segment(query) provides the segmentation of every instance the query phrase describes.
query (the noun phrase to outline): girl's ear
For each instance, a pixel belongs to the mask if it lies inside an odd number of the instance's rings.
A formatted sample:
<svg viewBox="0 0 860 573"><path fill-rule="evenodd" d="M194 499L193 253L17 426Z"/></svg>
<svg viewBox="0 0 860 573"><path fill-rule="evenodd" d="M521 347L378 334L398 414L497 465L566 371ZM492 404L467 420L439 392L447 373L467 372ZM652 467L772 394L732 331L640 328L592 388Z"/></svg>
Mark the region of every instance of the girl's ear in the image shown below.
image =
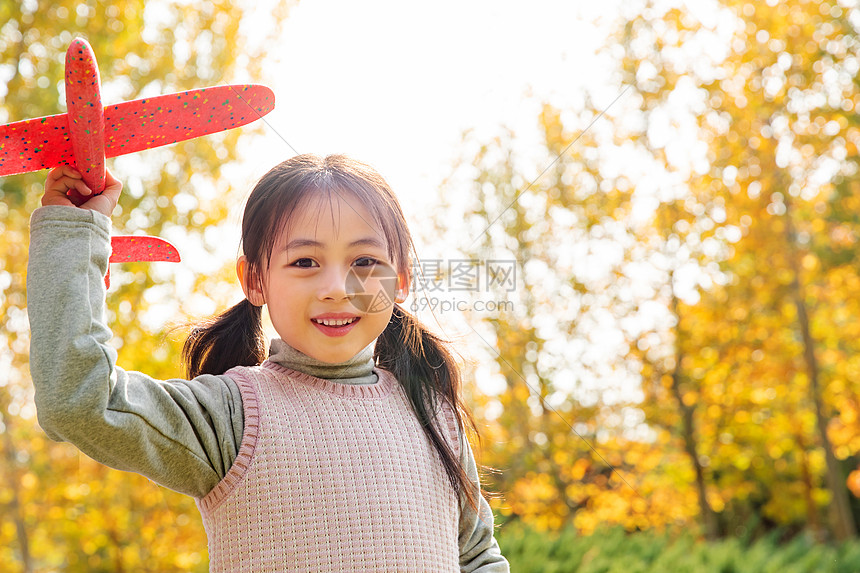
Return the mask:
<svg viewBox="0 0 860 573"><path fill-rule="evenodd" d="M245 296L255 306L263 306L265 303L265 298L256 281L249 280L248 265L246 256L242 255L237 261L236 271Z"/></svg>
<svg viewBox="0 0 860 573"><path fill-rule="evenodd" d="M399 304L405 301L409 293L409 282L405 274L399 272L397 283L397 289L395 293L395 302Z"/></svg>

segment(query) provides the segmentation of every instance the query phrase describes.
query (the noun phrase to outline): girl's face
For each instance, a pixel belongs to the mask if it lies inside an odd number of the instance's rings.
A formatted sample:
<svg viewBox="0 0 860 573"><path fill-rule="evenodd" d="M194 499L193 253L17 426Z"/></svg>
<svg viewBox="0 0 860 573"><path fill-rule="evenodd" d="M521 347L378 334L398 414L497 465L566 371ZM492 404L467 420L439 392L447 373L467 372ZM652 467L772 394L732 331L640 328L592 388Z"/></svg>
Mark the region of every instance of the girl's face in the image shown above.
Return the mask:
<svg viewBox="0 0 860 573"><path fill-rule="evenodd" d="M275 243L268 267L263 269L262 289L248 285L245 258L241 256L236 267L246 295L254 305L266 304L275 330L286 343L309 356L328 363L344 362L352 358L380 335L390 320L394 303L405 300L408 288L406 277L397 274L391 261L383 232L366 208L348 192L331 193L331 201L311 199L298 208Z"/></svg>

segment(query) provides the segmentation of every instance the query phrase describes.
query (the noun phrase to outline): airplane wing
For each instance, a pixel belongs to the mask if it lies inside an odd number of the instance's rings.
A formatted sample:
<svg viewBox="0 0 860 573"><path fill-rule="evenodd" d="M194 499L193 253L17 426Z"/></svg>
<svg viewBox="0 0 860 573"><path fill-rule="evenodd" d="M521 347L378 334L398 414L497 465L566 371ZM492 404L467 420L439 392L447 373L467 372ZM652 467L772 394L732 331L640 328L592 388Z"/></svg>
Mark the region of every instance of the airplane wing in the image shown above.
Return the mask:
<svg viewBox="0 0 860 573"><path fill-rule="evenodd" d="M63 164L73 164L73 153L68 128L67 113L20 121L0 126L0 176L35 171Z"/></svg>
<svg viewBox="0 0 860 573"><path fill-rule="evenodd" d="M170 243L157 237L140 235L111 236L112 253L109 259L110 263L142 261L159 261L180 262L180 256L178 250Z"/></svg>
<svg viewBox="0 0 860 573"><path fill-rule="evenodd" d="M250 84L219 86L135 100L105 107L105 157L113 157L170 144L245 125L267 114L274 106L274 93L265 86ZM40 170L66 164L74 164L67 113L16 122L0 126L0 176Z"/></svg>
<svg viewBox="0 0 860 573"><path fill-rule="evenodd" d="M157 237L138 235L111 236L111 244L112 252L109 259L109 263L144 261L148 262L157 261L180 262L180 256L178 250L170 243ZM104 278L105 288L110 288L110 265Z"/></svg>
<svg viewBox="0 0 860 573"><path fill-rule="evenodd" d="M136 100L105 107L105 157L113 157L161 146L241 126L258 119L272 110L274 106L274 94L269 88L259 85L229 85L201 89Z"/></svg>

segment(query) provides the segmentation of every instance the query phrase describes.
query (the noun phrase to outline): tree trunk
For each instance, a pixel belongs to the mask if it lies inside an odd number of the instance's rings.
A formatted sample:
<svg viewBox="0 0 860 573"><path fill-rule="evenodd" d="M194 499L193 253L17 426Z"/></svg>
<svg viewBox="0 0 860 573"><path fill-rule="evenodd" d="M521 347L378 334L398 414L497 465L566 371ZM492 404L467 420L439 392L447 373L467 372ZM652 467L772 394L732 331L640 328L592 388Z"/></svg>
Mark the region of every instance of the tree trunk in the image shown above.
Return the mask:
<svg viewBox="0 0 860 573"><path fill-rule="evenodd" d="M808 375L810 400L813 404L818 435L825 454L827 483L832 495L832 511L834 518L834 532L837 539L844 540L857 536L855 521L851 511L846 482L833 451L827 432L828 419L824 412L821 384L815 349L815 342L811 334L809 318L800 278L800 271L794 244L794 232L789 201L787 196L785 200L786 212L785 216L790 268L793 274L790 286L791 294L795 304L804 347L804 358Z"/></svg>
<svg viewBox="0 0 860 573"><path fill-rule="evenodd" d="M6 413L6 400L0 400L0 421L4 425L3 436L3 456L11 497L8 507L16 528L16 533L20 550L22 569L23 573L29 573L33 572L31 556L29 549L29 541L20 501L20 474L11 435L11 423Z"/></svg>
<svg viewBox="0 0 860 573"><path fill-rule="evenodd" d="M719 534L716 516L707 499L707 492L703 467L699 459L696 443L696 434L694 414L694 407L684 403L680 387L681 377L681 364L683 357L680 338L680 318L677 298L674 291L673 274L670 272L670 283L672 290L672 311L679 323L676 328L675 357L675 365L671 376L673 393L678 403L682 416L682 430L685 451L694 467L696 479L696 485L702 522L707 540L716 540Z"/></svg>
<svg viewBox="0 0 860 573"><path fill-rule="evenodd" d="M794 436L796 444L796 448L801 474L807 518L807 527L811 531L814 538L817 542L822 542L826 541L817 505L814 499L813 491L815 487L813 475L809 465L808 453L808 446L805 438L802 433L794 409L789 407L786 413L793 422L792 424L795 429Z"/></svg>

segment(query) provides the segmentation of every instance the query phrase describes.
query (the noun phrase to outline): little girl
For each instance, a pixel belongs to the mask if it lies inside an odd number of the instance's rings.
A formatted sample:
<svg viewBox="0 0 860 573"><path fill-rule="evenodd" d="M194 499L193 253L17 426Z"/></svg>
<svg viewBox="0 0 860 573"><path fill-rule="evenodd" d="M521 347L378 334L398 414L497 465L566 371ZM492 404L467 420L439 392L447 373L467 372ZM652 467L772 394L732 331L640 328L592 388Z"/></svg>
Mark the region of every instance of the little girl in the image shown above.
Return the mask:
<svg viewBox="0 0 860 573"><path fill-rule="evenodd" d="M214 320L194 330L183 348L190 379L159 380L118 367L105 320L104 278L110 253L110 218L123 186L108 172L106 191L95 197L71 167L56 168L48 175L42 205L32 216L27 306L31 325L31 369L39 422L51 439L70 441L95 460L118 469L138 472L167 487L195 497L208 537L211 571L375 571L509 571L493 534L493 515L482 495L472 450L464 436L464 417L475 427L459 396L459 371L442 342L399 306L408 294L412 240L398 202L384 179L369 166L343 156L299 156L279 164L260 179L247 202L242 225L243 256L237 261L237 273L246 298ZM261 322L261 306L266 305L278 337L271 341L267 357ZM72 188L90 199L76 208L66 196Z"/></svg>

